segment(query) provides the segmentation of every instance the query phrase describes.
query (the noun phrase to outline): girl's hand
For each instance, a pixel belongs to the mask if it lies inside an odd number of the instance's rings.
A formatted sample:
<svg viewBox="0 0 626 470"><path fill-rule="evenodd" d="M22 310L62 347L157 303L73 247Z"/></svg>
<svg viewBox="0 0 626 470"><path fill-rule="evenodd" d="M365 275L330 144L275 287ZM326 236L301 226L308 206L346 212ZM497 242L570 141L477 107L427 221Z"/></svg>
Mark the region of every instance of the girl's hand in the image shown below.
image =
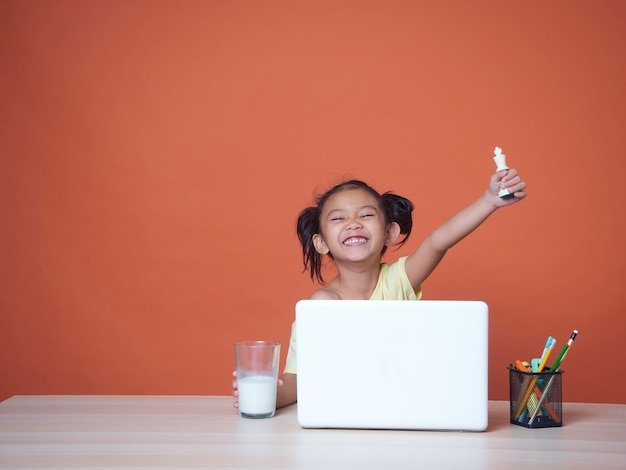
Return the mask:
<svg viewBox="0 0 626 470"><path fill-rule="evenodd" d="M510 169L497 172L491 177L488 193L491 201L497 207L504 207L518 202L526 197L527 193L525 192L526 184L518 174L517 169ZM503 198L499 197L498 194L501 189L507 189L514 197Z"/></svg>
<svg viewBox="0 0 626 470"><path fill-rule="evenodd" d="M232 396L236 398L238 397L238 389L236 377L236 369L232 374L234 379L232 382L232 387L233 391L232 392ZM238 408L238 402L236 399L233 406L236 408Z"/></svg>

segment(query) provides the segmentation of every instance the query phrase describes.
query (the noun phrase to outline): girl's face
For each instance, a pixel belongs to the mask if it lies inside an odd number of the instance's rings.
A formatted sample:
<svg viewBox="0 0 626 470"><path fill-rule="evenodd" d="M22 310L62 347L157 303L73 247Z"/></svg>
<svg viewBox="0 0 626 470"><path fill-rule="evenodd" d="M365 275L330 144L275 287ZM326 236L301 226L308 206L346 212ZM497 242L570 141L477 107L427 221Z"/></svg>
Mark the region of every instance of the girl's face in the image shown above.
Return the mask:
<svg viewBox="0 0 626 470"><path fill-rule="evenodd" d="M365 190L358 188L345 190L331 196L326 202L320 216L321 233L314 235L313 240L317 251L322 254L330 253L336 261L342 259L353 261L360 261L373 256L380 257L383 247L392 244L399 233L399 227L395 222L387 225L385 221L385 216L378 203L377 199Z"/></svg>

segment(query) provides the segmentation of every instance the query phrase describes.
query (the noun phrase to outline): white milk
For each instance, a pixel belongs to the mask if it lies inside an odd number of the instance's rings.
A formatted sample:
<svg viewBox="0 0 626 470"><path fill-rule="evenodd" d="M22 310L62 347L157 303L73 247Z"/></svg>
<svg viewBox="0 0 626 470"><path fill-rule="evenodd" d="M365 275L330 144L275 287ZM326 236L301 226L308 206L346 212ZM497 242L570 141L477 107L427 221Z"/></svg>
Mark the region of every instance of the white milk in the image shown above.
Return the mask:
<svg viewBox="0 0 626 470"><path fill-rule="evenodd" d="M242 378L237 380L237 384L239 392L238 397L239 407L239 411L247 415L269 415L274 413L276 404L277 380L274 376L259 375Z"/></svg>

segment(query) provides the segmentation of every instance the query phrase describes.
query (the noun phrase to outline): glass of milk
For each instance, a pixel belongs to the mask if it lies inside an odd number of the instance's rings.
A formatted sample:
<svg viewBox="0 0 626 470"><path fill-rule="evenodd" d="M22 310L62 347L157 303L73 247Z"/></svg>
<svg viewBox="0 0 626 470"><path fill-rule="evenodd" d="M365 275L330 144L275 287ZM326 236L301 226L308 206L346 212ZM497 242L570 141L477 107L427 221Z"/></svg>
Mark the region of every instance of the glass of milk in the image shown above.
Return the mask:
<svg viewBox="0 0 626 470"><path fill-rule="evenodd" d="M275 415L279 359L280 355L280 343L269 341L246 341L235 343L236 369L237 374L238 404L239 415L246 418L271 418Z"/></svg>

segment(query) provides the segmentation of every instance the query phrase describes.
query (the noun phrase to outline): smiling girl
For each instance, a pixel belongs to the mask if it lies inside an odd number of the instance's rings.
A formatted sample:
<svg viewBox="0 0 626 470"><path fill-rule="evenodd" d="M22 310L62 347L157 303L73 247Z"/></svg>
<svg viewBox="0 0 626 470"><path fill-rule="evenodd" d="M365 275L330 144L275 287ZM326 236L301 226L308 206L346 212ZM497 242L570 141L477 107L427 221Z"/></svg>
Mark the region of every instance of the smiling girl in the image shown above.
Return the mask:
<svg viewBox="0 0 626 470"><path fill-rule="evenodd" d="M339 184L317 198L314 205L303 210L298 217L297 232L302 248L304 267L322 286L311 295L311 299L345 300L352 299L393 300L419 300L422 294L421 285L440 262L448 250L472 232L499 208L515 204L526 197L526 184L515 169L497 171L490 179L489 187L478 199L448 219L431 233L410 256L402 257L390 265L380 261L388 246L406 243L411 233L413 205L408 199L388 192L382 195L362 181L352 180ZM292 331L285 369L278 388L277 408L296 402L296 348L294 323ZM332 259L337 269L337 276L326 284L322 274L322 262L325 255ZM501 199L498 192L504 188L513 196ZM233 387L237 396L235 380Z"/></svg>

